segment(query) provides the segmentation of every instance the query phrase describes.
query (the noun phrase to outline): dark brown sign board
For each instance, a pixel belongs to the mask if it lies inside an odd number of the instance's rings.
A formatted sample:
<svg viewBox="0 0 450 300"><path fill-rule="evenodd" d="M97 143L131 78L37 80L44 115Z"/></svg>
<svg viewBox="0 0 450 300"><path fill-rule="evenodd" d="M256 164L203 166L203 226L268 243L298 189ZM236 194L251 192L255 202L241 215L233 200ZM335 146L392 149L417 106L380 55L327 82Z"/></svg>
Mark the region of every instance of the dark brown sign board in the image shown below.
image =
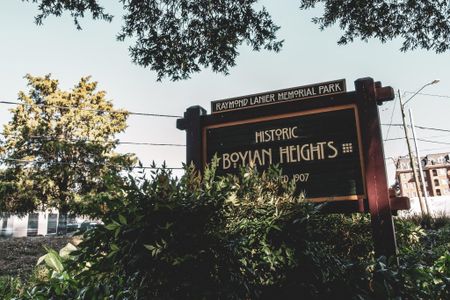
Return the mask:
<svg viewBox="0 0 450 300"><path fill-rule="evenodd" d="M212 114L208 115L204 109L199 106L189 107L182 118L177 120L177 129L186 130L187 155L186 160L188 164L192 163L201 171L216 155L219 160L218 174L236 174L240 166L252 165L263 171L273 164L278 164L282 168L284 178L296 181L298 192L304 192L309 201L326 202L331 212L370 212L376 254L390 256L396 254L396 246L386 172L378 110L377 106L394 98L393 88L383 86L371 78L363 78L355 81L355 91L347 92L345 80L339 80L227 99L212 102Z"/></svg>
<svg viewBox="0 0 450 300"><path fill-rule="evenodd" d="M324 201L361 200L365 198L362 149L356 105L345 105L336 107L289 113L272 117L256 118L207 126L203 128L204 163L209 164L216 155L218 160L217 174L221 175L230 174L237 174L241 167L252 165L262 171L273 165L278 165L283 171L283 179L296 181L297 191L305 194L309 201L320 202Z"/></svg>

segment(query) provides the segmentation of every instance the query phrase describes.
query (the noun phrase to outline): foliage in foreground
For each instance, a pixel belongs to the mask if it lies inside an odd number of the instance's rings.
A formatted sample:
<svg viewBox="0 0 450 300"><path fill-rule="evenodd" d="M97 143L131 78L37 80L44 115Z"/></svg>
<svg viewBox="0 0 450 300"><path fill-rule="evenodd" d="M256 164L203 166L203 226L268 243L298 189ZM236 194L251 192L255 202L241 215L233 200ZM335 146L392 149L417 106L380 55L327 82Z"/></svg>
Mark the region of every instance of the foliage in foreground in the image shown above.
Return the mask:
<svg viewBox="0 0 450 300"><path fill-rule="evenodd" d="M99 194L95 201L113 209L104 211L103 218L105 225L85 233L83 242L76 247L70 246L61 253L51 251L41 260L46 263L46 272L37 274L26 285L9 278L0 281L0 291L6 299L43 299L154 299L251 299L296 298L300 295L306 299L360 299L404 297L410 299L445 299L449 296L450 256L448 249L450 243L449 222L427 232L407 219L397 221L400 250L400 265L396 266L382 258L374 259L368 217L364 215L320 215L320 207L302 202L300 198L292 197L292 187L282 183L277 170L273 169L263 175L258 175L249 169L239 177L216 178L213 170L206 171L203 181L191 171L180 180L173 179L167 170L155 172L151 179L129 177L119 188L116 181L110 193Z"/></svg>

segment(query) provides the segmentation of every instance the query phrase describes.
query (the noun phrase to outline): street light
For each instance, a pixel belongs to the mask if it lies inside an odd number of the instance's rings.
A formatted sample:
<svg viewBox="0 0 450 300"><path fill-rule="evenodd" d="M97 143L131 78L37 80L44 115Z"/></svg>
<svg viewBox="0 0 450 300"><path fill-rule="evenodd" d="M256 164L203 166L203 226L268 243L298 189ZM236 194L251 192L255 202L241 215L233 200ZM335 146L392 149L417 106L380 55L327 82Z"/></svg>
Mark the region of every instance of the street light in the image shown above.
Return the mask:
<svg viewBox="0 0 450 300"><path fill-rule="evenodd" d="M410 160L411 167L413 172L413 176L415 181L417 194L418 196L422 214L422 216L429 215L428 198L424 180L423 174L417 143L414 138L417 160L419 168L421 184L423 193L425 199L422 198L421 191L417 174L411 148L409 135L406 124L406 119L404 109L407 103L411 101L415 96L427 86L435 84L439 82L439 79L436 79L424 85L419 89L418 89L403 105L401 95L399 90L398 92L401 112L402 114L403 127L405 132L405 136L407 143ZM413 125L412 113L411 109L409 110L411 125L413 128L413 134L415 138L415 133Z"/></svg>
<svg viewBox="0 0 450 300"><path fill-rule="evenodd" d="M436 84L440 82L439 78L434 80L428 83L423 86L412 95L403 105L404 106L410 101L421 91L426 87L430 85Z"/></svg>

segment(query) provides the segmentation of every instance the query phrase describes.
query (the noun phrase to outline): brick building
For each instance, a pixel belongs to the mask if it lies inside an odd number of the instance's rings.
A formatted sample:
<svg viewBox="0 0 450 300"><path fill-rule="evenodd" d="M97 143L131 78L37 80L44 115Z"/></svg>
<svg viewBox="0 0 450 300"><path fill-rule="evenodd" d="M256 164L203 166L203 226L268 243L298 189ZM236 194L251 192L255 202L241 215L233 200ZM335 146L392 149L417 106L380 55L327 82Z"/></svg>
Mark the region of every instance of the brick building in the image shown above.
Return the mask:
<svg viewBox="0 0 450 300"><path fill-rule="evenodd" d="M437 153L427 155L421 158L421 160L424 176L425 185L429 196L450 196L450 186L449 182L450 176L450 153ZM396 179L399 185L401 196L412 197L418 197L412 170L410 164L409 156L404 157L399 157L396 161ZM419 174L418 166L416 165L417 174Z"/></svg>

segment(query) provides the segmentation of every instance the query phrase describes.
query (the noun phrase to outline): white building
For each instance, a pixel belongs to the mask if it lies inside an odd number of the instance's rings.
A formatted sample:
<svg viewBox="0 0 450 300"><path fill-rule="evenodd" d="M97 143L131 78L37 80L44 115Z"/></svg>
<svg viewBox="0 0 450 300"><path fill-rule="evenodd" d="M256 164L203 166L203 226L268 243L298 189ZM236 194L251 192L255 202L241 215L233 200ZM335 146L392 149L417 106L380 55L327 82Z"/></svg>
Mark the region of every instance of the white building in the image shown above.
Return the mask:
<svg viewBox="0 0 450 300"><path fill-rule="evenodd" d="M57 211L53 211L49 212L44 212L32 213L21 217L13 215L5 217L0 215L0 236L13 237L21 237L41 235L49 235L56 234L57 230L59 215ZM78 228L81 223L83 223L85 219L69 217L67 222L68 226L68 231Z"/></svg>

